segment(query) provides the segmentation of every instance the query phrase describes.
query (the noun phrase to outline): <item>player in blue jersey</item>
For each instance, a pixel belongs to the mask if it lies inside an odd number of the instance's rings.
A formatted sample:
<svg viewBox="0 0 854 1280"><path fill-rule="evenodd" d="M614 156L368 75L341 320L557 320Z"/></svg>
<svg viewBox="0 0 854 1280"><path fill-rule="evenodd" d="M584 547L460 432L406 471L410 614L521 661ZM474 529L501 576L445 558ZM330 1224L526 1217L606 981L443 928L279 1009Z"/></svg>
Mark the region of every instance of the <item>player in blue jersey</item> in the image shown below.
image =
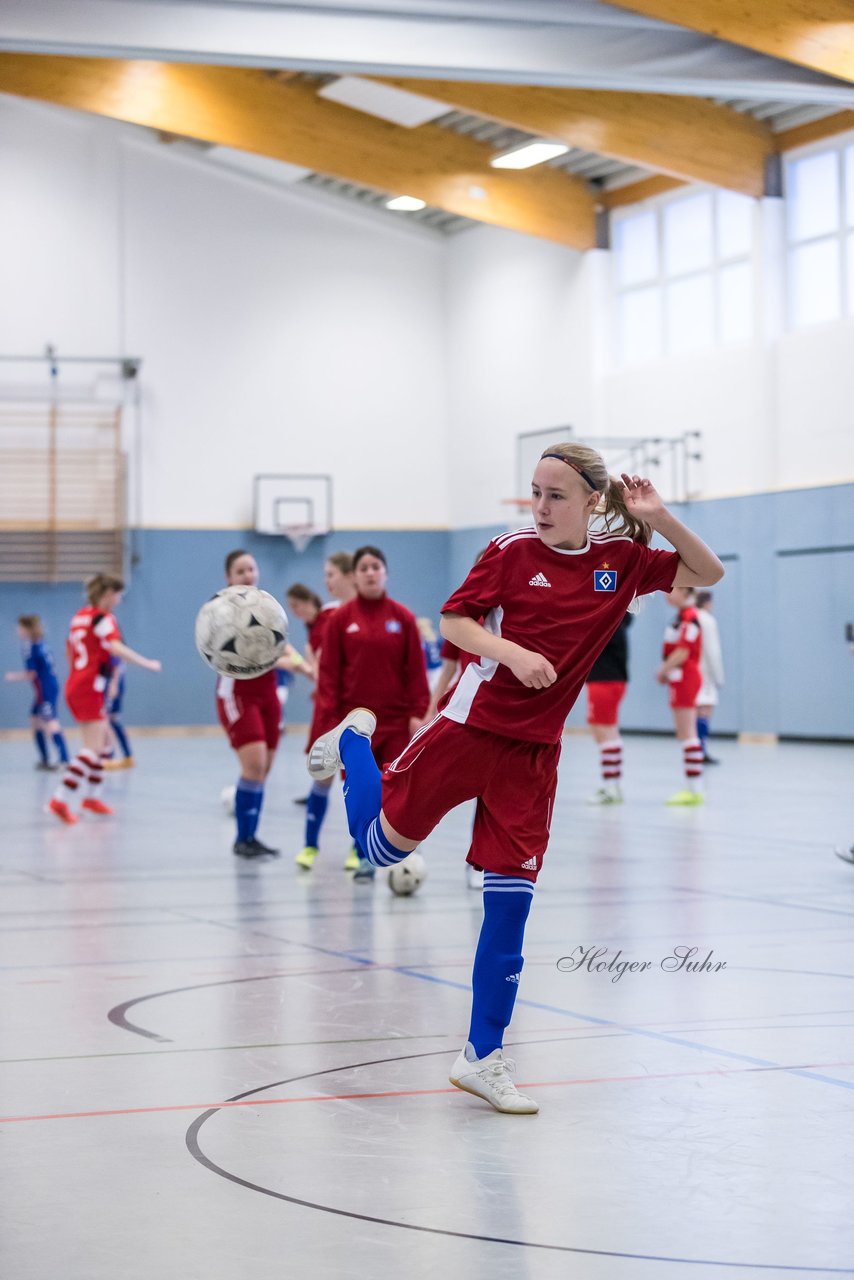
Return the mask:
<svg viewBox="0 0 854 1280"><path fill-rule="evenodd" d="M110 771L120 769L132 768L135 763L132 746L123 723L122 710L125 687L125 678L126 668L124 662L114 657L111 661L111 674L106 693L107 712L111 731L111 740L107 755L104 759L104 769ZM116 757L114 743L118 743L121 753L120 757Z"/></svg>
<svg viewBox="0 0 854 1280"><path fill-rule="evenodd" d="M22 645L24 670L6 673L6 681L29 681L33 685L34 699L31 711L31 724L38 757L36 768L44 770L54 769L69 760L66 743L57 715L59 688L52 655L44 640L44 628L38 615L21 615L17 621L17 632ZM48 743L49 733L59 757L55 764L50 761Z"/></svg>

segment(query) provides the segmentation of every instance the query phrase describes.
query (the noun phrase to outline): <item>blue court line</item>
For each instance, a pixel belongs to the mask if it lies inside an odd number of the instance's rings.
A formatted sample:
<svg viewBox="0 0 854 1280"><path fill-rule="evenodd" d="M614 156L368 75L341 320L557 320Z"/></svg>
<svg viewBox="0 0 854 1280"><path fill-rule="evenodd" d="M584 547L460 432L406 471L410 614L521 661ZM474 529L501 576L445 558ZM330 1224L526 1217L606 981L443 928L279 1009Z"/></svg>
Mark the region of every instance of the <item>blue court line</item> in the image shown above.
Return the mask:
<svg viewBox="0 0 854 1280"><path fill-rule="evenodd" d="M802 1068L788 1067L776 1062L715 1047L659 1032L626 1026L612 1020L518 997L516 1003L525 1007L566 1017L592 1025L596 1025L665 1043L764 1068L768 1068L853 1091L854 1081L848 1081ZM471 986L402 966L381 965L383 971L397 973L471 994ZM350 952L339 951L306 943L296 943L314 951L349 960L367 967L378 967L372 959Z"/></svg>

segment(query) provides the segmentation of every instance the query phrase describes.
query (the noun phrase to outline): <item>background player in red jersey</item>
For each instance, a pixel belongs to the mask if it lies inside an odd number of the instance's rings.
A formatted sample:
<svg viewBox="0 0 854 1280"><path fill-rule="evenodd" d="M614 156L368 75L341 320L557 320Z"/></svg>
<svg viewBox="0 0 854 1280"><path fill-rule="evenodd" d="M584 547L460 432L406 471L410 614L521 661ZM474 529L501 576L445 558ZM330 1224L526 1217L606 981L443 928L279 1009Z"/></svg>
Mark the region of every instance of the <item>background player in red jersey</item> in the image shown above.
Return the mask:
<svg viewBox="0 0 854 1280"><path fill-rule="evenodd" d="M123 643L113 612L121 601L124 585L122 579L99 573L86 582L88 605L77 612L71 621L67 649L71 670L65 688L65 700L72 715L80 726L83 747L69 764L61 783L48 805L49 810L62 821L71 824L77 821L79 803L82 797L82 808L100 814L110 814L114 811L98 797L103 778L103 763L110 749L110 729L106 714L105 697L112 670L112 660L116 658L154 672L161 671L161 662L143 657ZM87 783L87 795L83 798L83 788Z"/></svg>
<svg viewBox="0 0 854 1280"><path fill-rule="evenodd" d="M240 762L240 774L234 795L234 811L237 829L233 852L237 856L249 859L277 857L279 852L257 840L256 833L263 801L265 781L272 766L280 736L280 704L277 692L277 674L275 668L259 677L239 680L218 675L216 689L218 717ZM225 562L226 585L258 586L259 578L258 566L253 556L241 548L228 553ZM286 658L280 660L281 669L292 669L292 663Z"/></svg>
<svg viewBox="0 0 854 1280"><path fill-rule="evenodd" d="M430 698L423 648L414 614L386 594L388 572L384 553L374 546L365 546L356 551L353 560L357 598L341 606L330 618L325 631L319 669L314 728L319 736L330 729L353 703L367 703L376 708L377 723L371 747L378 767L400 753L423 722ZM356 878L370 879L374 874L374 866L366 859L357 842Z"/></svg>
<svg viewBox="0 0 854 1280"><path fill-rule="evenodd" d="M668 602L677 609L676 617L665 630L663 649L663 661L656 675L658 682L669 686L669 699L675 725L677 739L681 744L686 785L667 800L668 805L689 806L702 804L703 747L697 733L697 698L702 685L701 657L702 647L702 634L695 604L695 593L691 588L677 585L667 597Z"/></svg>
<svg viewBox="0 0 854 1280"><path fill-rule="evenodd" d="M667 510L650 481L634 475L612 482L598 452L578 444L560 444L544 451L531 484L534 526L498 537L443 608L442 632L458 647L481 658L466 669L436 721L424 727L380 776L370 749L374 713L359 707L314 744L308 760L312 776L326 776L345 763L348 782L345 798L351 833L370 861L386 867L402 860L426 837L448 810L473 797L478 803L468 862L484 866L484 917L474 962L470 1038L451 1070L450 1081L506 1113L533 1114L539 1104L517 1092L501 1047L520 981L525 923L548 840L563 724L591 668L635 596L680 586L709 585L723 577L723 566L711 550ZM648 548L652 530L670 541L673 552Z"/></svg>
<svg viewBox="0 0 854 1280"><path fill-rule="evenodd" d="M619 729L619 709L628 685L628 630L634 620L628 612L594 664L587 679L588 716L587 720L594 738L599 746L601 784L588 803L600 805L620 804L623 800L620 783L622 776L622 741Z"/></svg>

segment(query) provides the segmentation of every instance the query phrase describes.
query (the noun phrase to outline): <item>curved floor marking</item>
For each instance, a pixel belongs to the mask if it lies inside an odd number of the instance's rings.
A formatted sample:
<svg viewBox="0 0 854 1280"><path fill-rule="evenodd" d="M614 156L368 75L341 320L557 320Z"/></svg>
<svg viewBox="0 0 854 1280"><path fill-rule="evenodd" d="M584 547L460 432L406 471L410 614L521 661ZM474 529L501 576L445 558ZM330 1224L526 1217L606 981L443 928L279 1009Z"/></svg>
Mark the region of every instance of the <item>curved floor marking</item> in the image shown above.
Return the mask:
<svg viewBox="0 0 854 1280"><path fill-rule="evenodd" d="M216 1164L201 1149L199 1135L205 1123L219 1113L220 1108L212 1108L196 1119L187 1130L186 1143L191 1156L205 1168L229 1181L254 1192L298 1206L350 1219L398 1229L453 1238L584 1256L650 1261L672 1264L805 1274L854 1275L854 1268L817 1266L681 1257L595 1249L486 1235L402 1222L373 1215L359 1213L285 1194L244 1179ZM448 1054L442 1050L392 1058L353 1063L299 1075L235 1095L226 1101L234 1103L272 1089L348 1070Z"/></svg>

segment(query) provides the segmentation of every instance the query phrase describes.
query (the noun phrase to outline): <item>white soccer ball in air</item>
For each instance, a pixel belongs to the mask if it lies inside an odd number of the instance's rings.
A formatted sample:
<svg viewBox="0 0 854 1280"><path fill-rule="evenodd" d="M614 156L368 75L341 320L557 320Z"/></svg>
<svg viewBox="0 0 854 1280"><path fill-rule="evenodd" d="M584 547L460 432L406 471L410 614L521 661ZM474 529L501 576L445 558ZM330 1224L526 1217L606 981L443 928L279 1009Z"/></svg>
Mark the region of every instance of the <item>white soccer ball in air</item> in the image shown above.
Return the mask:
<svg viewBox="0 0 854 1280"><path fill-rule="evenodd" d="M218 674L239 679L252 679L270 671L284 652L287 644L288 622L283 606L270 594L256 587L235 585L224 588L204 604L198 614L195 626L195 642L201 657Z"/></svg>
<svg viewBox="0 0 854 1280"><path fill-rule="evenodd" d="M414 851L407 858L391 867L388 878L388 883L392 893L398 896L410 896L418 890L426 878L427 874L427 867L423 856Z"/></svg>

